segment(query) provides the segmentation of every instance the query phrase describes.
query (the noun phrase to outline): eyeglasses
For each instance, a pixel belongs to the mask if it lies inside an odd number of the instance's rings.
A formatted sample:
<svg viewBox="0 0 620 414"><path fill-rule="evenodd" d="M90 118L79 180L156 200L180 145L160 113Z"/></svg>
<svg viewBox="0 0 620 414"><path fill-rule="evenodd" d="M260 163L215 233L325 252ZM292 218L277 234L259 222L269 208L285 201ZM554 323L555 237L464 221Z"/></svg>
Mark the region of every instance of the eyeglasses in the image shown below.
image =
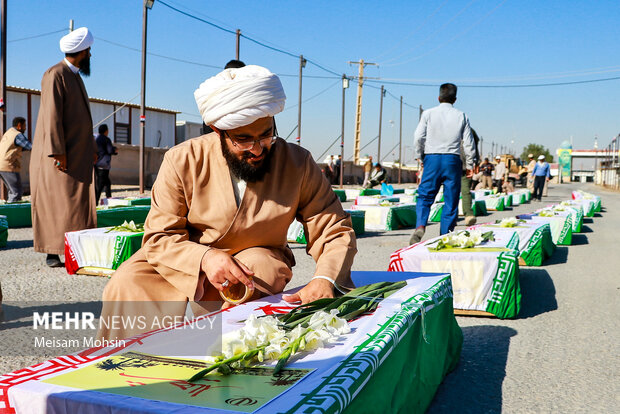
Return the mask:
<svg viewBox="0 0 620 414"><path fill-rule="evenodd" d="M224 133L228 139L232 142L233 146L242 151L251 151L254 147L257 142L262 148L274 143L278 137L277 134L272 136L255 140L250 140L238 141L237 139L233 138L224 130Z"/></svg>

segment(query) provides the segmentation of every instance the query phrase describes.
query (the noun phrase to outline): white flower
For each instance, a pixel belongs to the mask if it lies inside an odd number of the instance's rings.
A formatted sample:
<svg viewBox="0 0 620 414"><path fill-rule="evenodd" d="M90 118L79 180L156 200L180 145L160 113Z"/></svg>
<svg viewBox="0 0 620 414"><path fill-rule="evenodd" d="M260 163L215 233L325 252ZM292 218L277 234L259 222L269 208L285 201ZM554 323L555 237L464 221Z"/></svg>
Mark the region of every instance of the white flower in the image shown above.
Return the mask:
<svg viewBox="0 0 620 414"><path fill-rule="evenodd" d="M278 359L286 347L279 344L270 344L265 348L264 353L264 358L269 360L273 360Z"/></svg>
<svg viewBox="0 0 620 414"><path fill-rule="evenodd" d="M280 325L279 321L275 317L270 316L258 318L252 313L245 322L245 326L241 330L241 335L250 346L260 346L269 343L274 338L278 338L284 336L284 332Z"/></svg>
<svg viewBox="0 0 620 414"><path fill-rule="evenodd" d="M515 227L518 223L518 221L516 217L509 217L511 218L506 218L501 220L500 223L500 227Z"/></svg>
<svg viewBox="0 0 620 414"><path fill-rule="evenodd" d="M309 328L315 331L324 328L331 334L336 336L348 333L351 331L347 321L337 316L338 310L333 308L329 313L322 311L316 312L311 318L309 322Z"/></svg>
<svg viewBox="0 0 620 414"><path fill-rule="evenodd" d="M250 349L244 340L236 333L232 335L224 336L222 339L222 353L227 359L240 354L246 352Z"/></svg>
<svg viewBox="0 0 620 414"><path fill-rule="evenodd" d="M300 347L302 349L307 351L311 351L320 348L324 347L325 341L329 340L330 336L326 331L321 329L322 330L308 332L304 338Z"/></svg>

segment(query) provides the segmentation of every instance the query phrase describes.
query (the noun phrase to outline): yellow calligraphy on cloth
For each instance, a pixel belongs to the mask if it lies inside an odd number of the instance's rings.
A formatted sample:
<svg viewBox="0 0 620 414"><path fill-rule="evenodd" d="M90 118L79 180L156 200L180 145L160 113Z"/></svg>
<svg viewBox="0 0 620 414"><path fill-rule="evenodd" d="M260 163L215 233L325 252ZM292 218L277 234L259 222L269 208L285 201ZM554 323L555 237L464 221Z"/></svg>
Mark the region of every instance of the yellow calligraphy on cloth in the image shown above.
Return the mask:
<svg viewBox="0 0 620 414"><path fill-rule="evenodd" d="M163 357L135 352L127 352L121 355L113 356L79 369L44 380L46 383L87 390L202 407L243 412L253 412L294 385L312 370L304 369L286 369L277 376L272 376L273 367L257 367L234 369L231 375L212 373L193 383L187 381L194 374L209 365L203 361L187 359ZM114 405L114 399L110 399L110 405Z"/></svg>

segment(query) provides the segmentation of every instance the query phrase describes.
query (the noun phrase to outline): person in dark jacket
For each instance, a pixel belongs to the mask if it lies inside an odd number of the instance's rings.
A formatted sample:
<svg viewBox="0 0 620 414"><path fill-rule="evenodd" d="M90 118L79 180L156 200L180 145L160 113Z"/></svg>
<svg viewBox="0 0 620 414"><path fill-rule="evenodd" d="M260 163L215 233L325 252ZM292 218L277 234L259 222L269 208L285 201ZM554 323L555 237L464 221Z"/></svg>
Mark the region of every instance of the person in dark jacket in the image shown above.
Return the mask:
<svg viewBox="0 0 620 414"><path fill-rule="evenodd" d="M111 198L111 182L109 176L111 165L111 156L117 154L117 150L108 136L109 132L107 124L101 124L98 129L99 134L96 138L97 152L98 157L95 166L95 181L96 203L99 204L99 200L102 192L105 191L106 197Z"/></svg>

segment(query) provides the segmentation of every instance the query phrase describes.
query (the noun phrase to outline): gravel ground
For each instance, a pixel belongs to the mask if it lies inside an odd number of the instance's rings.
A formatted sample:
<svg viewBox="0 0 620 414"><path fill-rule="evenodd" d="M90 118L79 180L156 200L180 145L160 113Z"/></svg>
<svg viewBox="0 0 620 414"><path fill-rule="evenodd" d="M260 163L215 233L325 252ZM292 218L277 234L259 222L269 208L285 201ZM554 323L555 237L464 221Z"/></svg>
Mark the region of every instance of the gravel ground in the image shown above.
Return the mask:
<svg viewBox="0 0 620 414"><path fill-rule="evenodd" d="M548 197L542 202L557 202L570 198L570 191L576 187L602 196L605 211L593 219L585 219L584 233L574 236L574 246L558 247L554 256L541 268L521 268L522 308L519 318L511 320L500 320L492 318L456 317L464 332L464 347L459 365L443 382L430 408L429 413L473 412L617 412L620 405L619 372L619 348L620 283L618 279L620 263L617 231L620 227L620 194L587 184L551 185ZM41 300L76 301L87 304L99 300L107 278L85 276L68 276L63 269L49 269L44 264L44 255L32 251L32 228L9 229L9 245L0 251L0 261L3 269L0 278L5 301ZM386 270L391 252L407 245L412 229L381 233L370 233L358 239L358 253L352 270ZM311 278L314 268L313 260L305 254L304 246L292 245L297 262L290 287L303 285ZM6 356L4 349L0 355L0 373L8 372L48 359L44 357ZM483 219L487 221L532 211L540 205L533 202L502 212L494 212ZM8 320L0 327L0 349L3 335L13 335L26 328L20 321ZM125 187L114 191L114 195L135 195L137 189ZM439 224L429 224L426 239L439 233Z"/></svg>

